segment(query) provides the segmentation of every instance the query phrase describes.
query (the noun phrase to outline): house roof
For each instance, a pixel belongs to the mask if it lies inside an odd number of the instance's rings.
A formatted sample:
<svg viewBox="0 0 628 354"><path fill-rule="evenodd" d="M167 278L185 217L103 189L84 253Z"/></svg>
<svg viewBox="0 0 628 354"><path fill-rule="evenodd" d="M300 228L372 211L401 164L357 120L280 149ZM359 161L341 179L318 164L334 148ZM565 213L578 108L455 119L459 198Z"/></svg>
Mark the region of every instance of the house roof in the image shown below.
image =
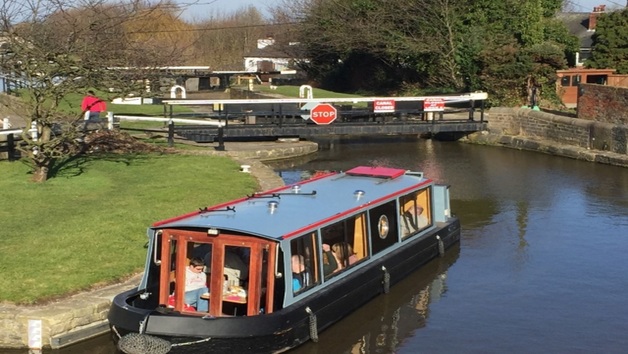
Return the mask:
<svg viewBox="0 0 628 354"><path fill-rule="evenodd" d="M591 13L587 12L565 12L557 14L557 18L563 22L566 26L569 32L579 38L581 48L591 48L593 42L592 37L595 32L594 30L589 30L589 21Z"/></svg>

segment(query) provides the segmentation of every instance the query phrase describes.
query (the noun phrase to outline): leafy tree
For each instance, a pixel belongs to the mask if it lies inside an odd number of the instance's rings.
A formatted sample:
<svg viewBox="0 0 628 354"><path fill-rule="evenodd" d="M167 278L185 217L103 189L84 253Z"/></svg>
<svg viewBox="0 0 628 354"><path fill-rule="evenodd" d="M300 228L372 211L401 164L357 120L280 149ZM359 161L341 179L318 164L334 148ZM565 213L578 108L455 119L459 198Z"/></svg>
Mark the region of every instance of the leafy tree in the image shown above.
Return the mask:
<svg viewBox="0 0 628 354"><path fill-rule="evenodd" d="M587 67L594 68L612 68L616 69L618 74L628 74L628 8L622 10L600 15L596 27L596 31L593 36L592 55L586 62Z"/></svg>
<svg viewBox="0 0 628 354"><path fill-rule="evenodd" d="M290 8L293 19L303 21L299 28L300 38L311 61L304 66L311 76L327 87L348 90L380 88L390 91L402 87L419 87L424 90L439 91L488 90L494 103L525 101L527 93L534 85L553 86L554 75L549 72L565 67L566 61L557 59L556 55L574 52L577 48L575 39L569 35L562 24L552 19L562 5L562 0L503 1L479 0L471 2L459 0L332 0L302 1Z"/></svg>
<svg viewBox="0 0 628 354"><path fill-rule="evenodd" d="M70 94L83 93L89 88L107 92L113 88L118 96L143 89L144 80L150 73L150 69L129 71L119 69L126 66L153 67L170 61L172 52L147 51L147 47L126 41L129 27L146 16L153 15L160 6L147 7L140 1L132 3L95 2L43 0L38 2L24 2L20 0L7 0L0 9L0 25L6 41L4 50L0 56L0 72L20 81L24 88L21 92L28 112L25 118L27 125L22 134L23 144L20 148L31 165L33 181L42 182L47 180L57 163L80 152L85 132L76 124L82 121L82 115L71 114L62 108L63 98ZM28 132L32 125L37 133L36 139ZM135 34L142 28L134 27Z"/></svg>

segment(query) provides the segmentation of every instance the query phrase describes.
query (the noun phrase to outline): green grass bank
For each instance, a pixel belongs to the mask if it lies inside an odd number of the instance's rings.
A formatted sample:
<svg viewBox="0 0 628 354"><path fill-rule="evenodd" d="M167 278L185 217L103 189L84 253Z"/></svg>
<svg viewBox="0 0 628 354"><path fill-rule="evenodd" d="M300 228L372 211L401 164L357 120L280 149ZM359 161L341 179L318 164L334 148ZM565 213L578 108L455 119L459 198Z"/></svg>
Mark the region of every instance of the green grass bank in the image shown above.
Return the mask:
<svg viewBox="0 0 628 354"><path fill-rule="evenodd" d="M0 198L3 202L0 211L0 232L2 239L0 246L0 301L21 304L42 302L118 280L142 270L145 258L146 228L153 222L249 194L258 188L253 176L239 172L239 165L228 157L147 154L143 155L112 155L80 158L60 169L55 177L42 184L31 183L28 175L29 167L21 162L0 162Z"/></svg>

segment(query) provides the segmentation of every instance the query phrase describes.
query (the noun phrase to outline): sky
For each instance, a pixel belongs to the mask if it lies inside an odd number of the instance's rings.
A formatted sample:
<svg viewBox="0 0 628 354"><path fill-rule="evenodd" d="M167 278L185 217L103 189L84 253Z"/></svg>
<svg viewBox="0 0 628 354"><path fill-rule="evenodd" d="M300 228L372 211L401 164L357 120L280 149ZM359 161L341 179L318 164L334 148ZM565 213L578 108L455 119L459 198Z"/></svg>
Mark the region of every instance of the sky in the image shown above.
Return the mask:
<svg viewBox="0 0 628 354"><path fill-rule="evenodd" d="M579 12L588 12L592 11L594 7L601 5L606 5L606 9L617 8L622 8L626 6L626 0L569 0L572 4L574 8L574 11Z"/></svg>
<svg viewBox="0 0 628 354"><path fill-rule="evenodd" d="M274 7L282 3L284 0L176 0L177 3L186 5L190 4L184 12L184 17L187 19L201 19L208 18L207 13L217 12L226 14L234 12L244 7L253 6L257 8L261 12L266 15L268 7Z"/></svg>
<svg viewBox="0 0 628 354"><path fill-rule="evenodd" d="M184 17L189 20L196 19L201 19L208 18L207 13L215 12L222 13L231 13L247 6L254 6L264 14L267 14L268 7L273 7L281 4L284 0L175 0L181 4L190 4L184 13ZM568 0L572 5L575 12L588 12L592 11L594 7L604 4L609 8L616 8L626 6L626 0Z"/></svg>
<svg viewBox="0 0 628 354"><path fill-rule="evenodd" d="M198 0L197 4L189 6L185 13L185 17L189 19L197 18L201 18L205 12L217 11L227 13L233 12L247 6L254 6L263 13L266 14L266 10L269 6L272 7L282 4L283 0ZM569 0L574 6L576 12L588 12L592 10L595 5L606 4L610 8L612 4L619 5L623 0ZM185 4L193 4L195 0L177 0L178 3Z"/></svg>

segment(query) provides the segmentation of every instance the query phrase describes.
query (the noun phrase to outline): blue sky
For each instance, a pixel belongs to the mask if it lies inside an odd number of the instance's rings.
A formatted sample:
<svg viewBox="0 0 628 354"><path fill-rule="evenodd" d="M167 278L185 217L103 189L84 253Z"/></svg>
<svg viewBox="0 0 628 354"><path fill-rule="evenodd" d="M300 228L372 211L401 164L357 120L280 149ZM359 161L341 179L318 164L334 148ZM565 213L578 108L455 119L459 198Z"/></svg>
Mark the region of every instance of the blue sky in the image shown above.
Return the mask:
<svg viewBox="0 0 628 354"><path fill-rule="evenodd" d="M266 13L267 7L274 7L282 3L282 0L197 0L176 0L177 3L186 5L190 4L184 14L185 19L201 19L208 18L207 13L221 13L225 14L234 12L244 7L254 6L263 13Z"/></svg>
<svg viewBox="0 0 628 354"><path fill-rule="evenodd" d="M208 13L222 13L224 14L233 12L250 5L254 6L264 14L268 7L273 7L281 4L284 0L199 0L195 4L195 0L176 0L181 4L193 4L188 7L184 14L186 19L204 19L208 18ZM580 12L589 12L593 10L593 7L604 4L609 8L616 8L626 6L626 0L567 0L572 4L575 11Z"/></svg>
<svg viewBox="0 0 628 354"><path fill-rule="evenodd" d="M620 8L626 6L626 0L569 0L573 5L575 11L580 12L588 12L592 11L594 7L601 5L606 5L607 9L614 8Z"/></svg>

